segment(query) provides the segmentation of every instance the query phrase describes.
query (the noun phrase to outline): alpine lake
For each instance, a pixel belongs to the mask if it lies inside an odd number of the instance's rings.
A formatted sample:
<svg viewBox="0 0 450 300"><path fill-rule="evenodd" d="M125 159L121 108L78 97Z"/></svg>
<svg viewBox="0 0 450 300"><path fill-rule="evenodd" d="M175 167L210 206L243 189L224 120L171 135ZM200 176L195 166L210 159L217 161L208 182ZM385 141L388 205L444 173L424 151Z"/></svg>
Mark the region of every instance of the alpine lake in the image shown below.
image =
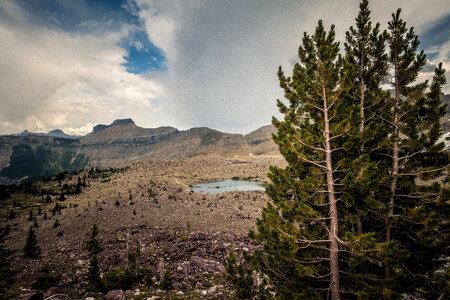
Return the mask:
<svg viewBox="0 0 450 300"><path fill-rule="evenodd" d="M193 184L190 190L196 193L218 194L220 193L238 191L265 191L265 187L266 183L258 181L238 180L228 179L225 180L214 182Z"/></svg>

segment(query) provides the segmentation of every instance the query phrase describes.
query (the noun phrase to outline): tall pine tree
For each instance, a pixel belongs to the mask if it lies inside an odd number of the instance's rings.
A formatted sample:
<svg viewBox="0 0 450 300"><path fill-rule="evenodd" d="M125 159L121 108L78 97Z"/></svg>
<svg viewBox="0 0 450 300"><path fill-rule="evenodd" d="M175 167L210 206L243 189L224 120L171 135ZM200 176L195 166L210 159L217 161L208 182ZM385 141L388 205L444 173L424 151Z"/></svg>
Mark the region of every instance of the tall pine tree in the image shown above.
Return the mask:
<svg viewBox="0 0 450 300"><path fill-rule="evenodd" d="M444 172L449 168L449 154L443 151L443 144L436 143L441 133L439 120L445 113L445 106L441 103L440 94L445 81L444 71L440 63L436 69L431 85L426 82L417 82L418 74L427 62L423 51L417 54L419 43L418 37L412 28L408 29L405 22L400 18L399 8L388 24L389 32L388 44L389 48L389 61L392 71L391 83L393 91L387 102L384 110L379 115L387 125L388 133L382 145L384 149L376 154L384 157L384 164L388 172L390 183L390 196L384 201L388 209L385 230L385 238L388 250L385 256L385 280L387 297L397 297L400 292L416 293L433 298L433 278L437 270L444 267L445 248L449 241L447 231L448 203L445 196L446 192L440 183L447 176Z"/></svg>
<svg viewBox="0 0 450 300"><path fill-rule="evenodd" d="M299 51L300 62L295 65L292 77L286 77L280 67L278 74L281 86L284 90L289 106L278 100L279 111L284 114L284 121L274 119L273 123L277 129L274 139L289 165L284 169L272 167L269 175L272 181L267 190L273 202L263 210L262 218L257 221L258 232L256 238L265 242L264 251L255 253L253 260L259 269L270 279L270 283L276 287L276 293L285 298L317 298L331 296L332 300L341 298L339 253L341 246L345 244L341 239L340 219L345 213L344 205L340 197L342 181L348 161L345 155L345 150L352 145L345 142L355 129L358 120L357 107L342 100L341 77L343 61L339 55L339 45L335 40L334 25L328 33L320 20L314 35L310 36L305 33Z"/></svg>
<svg viewBox="0 0 450 300"><path fill-rule="evenodd" d="M351 26L346 35L345 49L346 53L346 62L344 82L349 90L347 96L349 100L359 105L359 134L357 142L358 151L353 152L355 161L352 169L354 177L347 180L347 189L354 204L356 229L359 236L364 232L363 223L367 217L368 209L375 210L380 203L374 197L378 181L376 166L370 158L371 149L376 148L386 130L380 126L380 120L376 114L377 109L383 105L383 99L386 93L381 89L381 85L387 74L388 67L385 43L387 36L387 32L380 33L379 22L373 28L370 16L369 4L367 0L363 0L360 4L360 10L356 20L355 27Z"/></svg>

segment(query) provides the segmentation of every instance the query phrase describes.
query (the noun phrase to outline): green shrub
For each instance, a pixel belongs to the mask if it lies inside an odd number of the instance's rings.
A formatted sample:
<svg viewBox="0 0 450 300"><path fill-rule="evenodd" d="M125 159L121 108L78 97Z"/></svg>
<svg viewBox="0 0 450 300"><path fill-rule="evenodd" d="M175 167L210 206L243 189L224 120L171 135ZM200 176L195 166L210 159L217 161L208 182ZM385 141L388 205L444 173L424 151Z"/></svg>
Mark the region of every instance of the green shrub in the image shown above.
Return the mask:
<svg viewBox="0 0 450 300"><path fill-rule="evenodd" d="M50 270L48 266L44 266L42 269L40 274L37 279L32 285L32 289L39 290L46 290L51 287L56 286L61 279L60 275L55 276L50 274Z"/></svg>
<svg viewBox="0 0 450 300"><path fill-rule="evenodd" d="M101 280L104 291L116 290L120 289L124 290L128 290L132 288L132 286L136 283L137 279L129 270L124 267L110 270L105 274Z"/></svg>

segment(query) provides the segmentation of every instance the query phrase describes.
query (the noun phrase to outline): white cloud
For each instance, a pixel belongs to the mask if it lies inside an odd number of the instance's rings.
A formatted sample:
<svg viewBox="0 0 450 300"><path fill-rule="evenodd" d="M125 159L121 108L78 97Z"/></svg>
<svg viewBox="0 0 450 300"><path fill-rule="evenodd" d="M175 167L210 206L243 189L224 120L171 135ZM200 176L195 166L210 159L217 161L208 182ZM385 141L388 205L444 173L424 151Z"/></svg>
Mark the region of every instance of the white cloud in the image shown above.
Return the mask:
<svg viewBox="0 0 450 300"><path fill-rule="evenodd" d="M136 0L140 9L139 16L144 20L149 39L164 51L168 59L168 75L161 80L167 87L165 107L168 116L172 116L173 125L185 128L195 126L207 126L227 131L246 132L259 126L270 122L272 116L277 113L275 99L283 97L276 77L277 65L282 65L286 72L290 73L303 32L313 33L318 19L323 19L326 28L335 23L338 40L343 41L345 31L353 24L359 10L358 1L351 0L339 1L205 1L158 1ZM380 21L382 28L386 28L392 14L398 7L402 7L402 18L406 20L408 26L415 26L418 34L432 27L435 21L449 13L450 9L445 0L425 1L399 1L381 0L371 2L373 24Z"/></svg>
<svg viewBox="0 0 450 300"><path fill-rule="evenodd" d="M88 123L78 128L69 127L65 127L61 130L67 134L72 135L85 135L93 131L93 127L97 125L97 123Z"/></svg>
<svg viewBox="0 0 450 300"><path fill-rule="evenodd" d="M17 4L12 1L14 0L2 0L0 3L0 9L4 11L7 15L15 21L20 23L24 23L24 22L26 15L20 8Z"/></svg>
<svg viewBox="0 0 450 300"><path fill-rule="evenodd" d="M8 18L0 18L0 98L1 103L0 120L2 133L18 132L26 129L43 132L56 128L66 129L69 133L84 132L95 123L108 123L117 118L133 118L138 125L147 127L165 125L187 128L195 126L206 126L225 131L246 132L268 123L277 112L275 98L283 98L276 75L278 65L282 65L286 72L290 73L304 31L312 34L319 18L323 20L326 27L335 24L338 39L342 41L346 30L353 24L359 8L357 0L325 1L277 1L203 0L187 1L165 0L127 0L125 7L131 14L140 16L151 41L165 53L167 60L167 73L129 74L123 65L126 51L118 43L136 29L126 24L120 31L103 30L101 22L81 22L83 33L69 33L28 24L26 14L11 0L0 1L0 17L2 13ZM403 7L402 16L420 34L432 28L439 19L450 13L446 0L410 1L371 0L372 19L386 28L393 12L399 7ZM449 42L431 49L437 56L430 63L443 62L449 71ZM86 33L89 26L95 27L95 33ZM422 73L420 79L428 78L431 73ZM450 92L448 83L445 92ZM134 43L138 50L141 45Z"/></svg>
<svg viewBox="0 0 450 300"><path fill-rule="evenodd" d="M133 117L138 124L145 126L155 126L154 118L150 117L160 109L151 104L151 100L165 96L162 84L148 77L128 73L122 64L127 52L117 44L122 38L126 38L133 28L125 26L118 32L104 32L93 34L84 34L68 33L44 28L25 25L18 26L13 24L0 22L0 34L2 41L0 48L0 99L2 106L0 113L0 124L4 124L1 133L11 133L21 131L26 128L31 131L45 132L55 128L73 128L73 132L94 122L101 123L108 123L117 118Z"/></svg>

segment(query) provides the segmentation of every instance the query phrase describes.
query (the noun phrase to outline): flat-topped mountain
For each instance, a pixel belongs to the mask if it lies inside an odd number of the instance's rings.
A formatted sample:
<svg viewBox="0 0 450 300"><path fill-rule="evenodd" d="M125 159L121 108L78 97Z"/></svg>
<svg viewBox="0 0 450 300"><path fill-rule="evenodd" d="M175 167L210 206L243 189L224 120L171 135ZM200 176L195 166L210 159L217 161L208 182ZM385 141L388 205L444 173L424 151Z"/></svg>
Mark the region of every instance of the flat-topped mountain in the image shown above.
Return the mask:
<svg viewBox="0 0 450 300"><path fill-rule="evenodd" d="M271 138L274 129L272 125L262 127L246 135L225 133L205 127L199 128L194 128L184 131L168 126L155 128L144 128L137 126L132 119L119 119L108 125L99 125L95 126L92 133L82 137L67 137L61 130L56 130L44 135L26 134L18 136L0 136L0 184L11 183L50 175L66 170L70 171L92 166L107 167L117 166L144 159L153 158L184 158L207 154L213 154L221 156L272 154L278 153L277 148Z"/></svg>
<svg viewBox="0 0 450 300"><path fill-rule="evenodd" d="M136 126L134 122L130 119L123 119L121 120L116 120L110 125L99 125L95 126L92 133L85 136L80 139L82 144L114 143L118 143L130 140L151 140L156 141L159 137L161 138L177 132L179 131L175 128L171 127L147 128L143 128Z"/></svg>

